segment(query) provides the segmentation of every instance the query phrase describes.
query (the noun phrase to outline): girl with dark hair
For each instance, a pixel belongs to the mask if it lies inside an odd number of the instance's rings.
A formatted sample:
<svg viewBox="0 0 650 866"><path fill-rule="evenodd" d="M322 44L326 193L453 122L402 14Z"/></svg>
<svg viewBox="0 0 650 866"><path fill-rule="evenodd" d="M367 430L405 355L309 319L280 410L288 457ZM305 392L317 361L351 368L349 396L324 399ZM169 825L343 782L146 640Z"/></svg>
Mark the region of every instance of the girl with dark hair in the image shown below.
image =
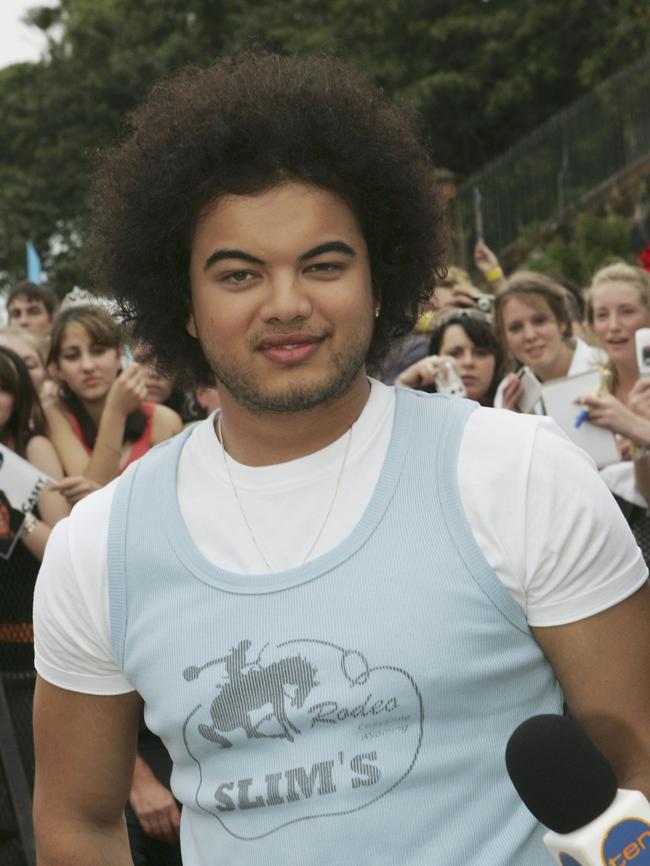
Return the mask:
<svg viewBox="0 0 650 866"><path fill-rule="evenodd" d="M34 773L34 759L31 721L35 676L32 613L34 589L44 550L54 524L70 512L68 501L49 484L41 494L34 510L25 514L12 504L4 491L0 490L0 600L0 671L7 690L6 698L14 724L16 737L15 743L28 781L31 786ZM63 478L63 470L54 448L46 437L43 413L28 368L17 353L3 346L0 350L0 442L55 480ZM5 814L8 807L6 785L0 784L0 807Z"/></svg>
<svg viewBox="0 0 650 866"><path fill-rule="evenodd" d="M459 374L469 398L487 406L491 406L503 368L503 353L487 316L477 311L457 311L444 317L433 330L429 346L429 355L404 370L396 379L396 383L423 390L435 391L435 379L445 362L451 361Z"/></svg>
<svg viewBox="0 0 650 866"><path fill-rule="evenodd" d="M58 481L63 478L63 469L53 445L46 437L44 414L26 366L16 353L5 347L0 347L0 439L2 443L52 478ZM39 517L30 514L24 524L21 540L32 555L38 559L42 557L52 526L60 519L69 513L69 506L63 495L49 487L42 493L38 503Z"/></svg>
<svg viewBox="0 0 650 866"><path fill-rule="evenodd" d="M107 310L99 305L70 306L58 315L53 326L48 364L52 375L59 381L59 400L46 408L46 416L51 438L66 472L70 476L60 488L73 502L93 489L107 483L152 446L181 431L182 425L177 414L170 409L146 401L146 378L144 370L137 364L130 365L122 372L122 336L120 327Z"/></svg>
<svg viewBox="0 0 650 866"><path fill-rule="evenodd" d="M182 423L186 425L205 418L207 414L201 407L192 393L176 387L171 377L165 374L158 366L155 359L145 345L136 341L130 348L134 361L142 367L146 375L146 399L151 402L169 407L180 416Z"/></svg>
<svg viewBox="0 0 650 866"><path fill-rule="evenodd" d="M571 318L566 299L567 290L546 276L535 272L519 271L509 278L506 290L495 297L495 326L498 338L517 366L527 365L541 382L546 382L566 376L577 375L606 363L606 353L573 336ZM512 372L500 384L495 399L495 406L516 410L523 393L523 385Z"/></svg>

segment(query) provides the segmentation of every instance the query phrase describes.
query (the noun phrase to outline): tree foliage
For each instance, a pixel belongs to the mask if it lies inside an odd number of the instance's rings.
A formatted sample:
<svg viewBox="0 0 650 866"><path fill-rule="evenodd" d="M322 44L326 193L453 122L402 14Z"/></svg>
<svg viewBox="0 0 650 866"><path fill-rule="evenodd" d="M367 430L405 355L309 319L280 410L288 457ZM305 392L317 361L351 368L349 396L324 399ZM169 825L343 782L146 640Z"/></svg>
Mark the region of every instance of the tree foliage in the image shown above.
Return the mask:
<svg viewBox="0 0 650 866"><path fill-rule="evenodd" d="M24 276L24 241L31 238L41 254L46 270L59 293L87 283L82 251L87 215L88 184L96 152L121 138L129 113L160 79L186 63L204 63L256 44L286 53L328 50L348 59L389 94L420 113L435 162L463 176L473 172L562 107L650 48L650 4L640 0L443 0L254 0L62 0L56 9L35 7L29 22L50 35L49 50L40 63L15 65L0 71L0 273L6 283Z"/></svg>
<svg viewBox="0 0 650 866"><path fill-rule="evenodd" d="M543 250L532 256L524 267L545 273L561 274L573 281L578 286L588 286L592 276L598 269L615 260L628 260L635 263L630 250L630 231L627 221L619 216L600 217L592 213L584 212L577 215L575 224L568 236L556 236L547 244Z"/></svg>

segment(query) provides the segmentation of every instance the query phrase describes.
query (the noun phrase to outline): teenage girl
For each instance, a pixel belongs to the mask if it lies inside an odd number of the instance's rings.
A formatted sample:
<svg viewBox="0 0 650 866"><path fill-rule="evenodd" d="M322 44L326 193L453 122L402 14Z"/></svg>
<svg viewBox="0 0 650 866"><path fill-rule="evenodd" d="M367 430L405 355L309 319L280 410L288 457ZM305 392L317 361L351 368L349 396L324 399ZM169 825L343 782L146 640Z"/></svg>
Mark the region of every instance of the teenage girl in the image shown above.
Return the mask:
<svg viewBox="0 0 650 866"><path fill-rule="evenodd" d="M589 421L618 435L623 461L601 469L601 475L617 498L648 561L650 561L650 520L647 515L650 496L650 379L640 379L636 356L635 337L637 329L650 327L650 273L624 262L617 262L599 270L592 279L587 306L587 317L596 337L609 356L608 392L600 396L584 395L581 401L589 411Z"/></svg>
<svg viewBox="0 0 650 866"><path fill-rule="evenodd" d="M0 442L56 481L63 479L63 468L52 443L46 438L46 427L42 409L35 389L26 366L19 356L10 349L0 346ZM50 486L43 491L38 502L38 516L32 513L27 516L19 538L35 559L41 560L52 525L70 512L68 501Z"/></svg>
<svg viewBox="0 0 650 866"><path fill-rule="evenodd" d="M60 488L72 502L94 489L108 483L151 447L180 432L183 426L178 415L169 408L146 401L146 374L138 364L131 364L122 371L122 336L120 327L107 310L99 305L80 305L67 308L56 317L53 327L48 365L51 375L59 382L59 396L57 401L47 406L45 412L51 439L58 453L68 478Z"/></svg>
<svg viewBox="0 0 650 866"><path fill-rule="evenodd" d="M452 362L465 387L468 398L491 407L503 367L503 353L488 318L479 311L455 311L442 318L432 332L429 347L429 355L409 367L398 376L394 383L421 389L435 388L435 379L445 361Z"/></svg>
<svg viewBox="0 0 650 866"><path fill-rule="evenodd" d="M0 330L0 344L14 351L24 362L41 401L52 391L47 389L53 384L48 378L46 367L46 359L42 341L24 328L11 327Z"/></svg>
<svg viewBox="0 0 650 866"><path fill-rule="evenodd" d="M11 686L6 696L16 729L16 740L27 779L33 779L33 752L31 722L34 681L34 658L32 612L34 587L47 541L54 523L69 514L70 508L65 498L48 484L41 494L34 510L24 515L9 499L5 491L0 490L0 545L5 555L11 550L9 558L0 558L0 668L4 682ZM45 422L38 398L26 365L16 353L5 347L0 347L0 440L3 445L31 463L54 480L63 478L63 470L53 446L45 436Z"/></svg>
<svg viewBox="0 0 650 866"><path fill-rule="evenodd" d="M606 362L605 353L572 335L572 323L566 300L566 290L544 275L522 271L514 274L508 281L506 290L495 297L495 329L502 344L518 366L527 365L541 382L579 374L595 368ZM498 387L494 405L499 408L517 409L519 401L523 395L523 387L519 379L511 372Z"/></svg>

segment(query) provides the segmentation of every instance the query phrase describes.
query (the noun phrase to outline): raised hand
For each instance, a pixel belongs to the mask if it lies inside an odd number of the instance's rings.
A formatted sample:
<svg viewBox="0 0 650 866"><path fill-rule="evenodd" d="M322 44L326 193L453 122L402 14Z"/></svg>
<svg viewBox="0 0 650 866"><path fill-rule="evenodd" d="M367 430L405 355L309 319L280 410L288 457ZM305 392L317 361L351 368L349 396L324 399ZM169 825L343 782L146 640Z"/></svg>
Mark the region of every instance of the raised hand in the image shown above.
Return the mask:
<svg viewBox="0 0 650 866"><path fill-rule="evenodd" d="M519 411L518 406L519 402L524 394L524 388L519 378L515 373L511 373L507 378L502 394L502 407L508 409L515 411Z"/></svg>
<svg viewBox="0 0 650 866"><path fill-rule="evenodd" d="M60 481L53 484L50 488L60 493L65 496L69 503L73 504L101 487L99 483L83 476L69 476Z"/></svg>
<svg viewBox="0 0 650 866"><path fill-rule="evenodd" d="M180 812L172 793L156 779L146 763L138 756L131 789L129 796L129 802L143 829L147 835L171 844L178 840L180 831Z"/></svg>
<svg viewBox="0 0 650 866"><path fill-rule="evenodd" d="M436 377L447 362L454 363L452 358L447 356L428 356L411 365L399 374L394 383L412 388L419 388L434 385Z"/></svg>
<svg viewBox="0 0 650 866"><path fill-rule="evenodd" d="M647 419L650 419L650 378L639 378L629 393L627 404L630 410Z"/></svg>
<svg viewBox="0 0 650 866"><path fill-rule="evenodd" d="M137 409L146 396L147 390L147 374L145 368L138 364L134 363L128 366L117 378L111 387L106 402L106 407L126 416Z"/></svg>

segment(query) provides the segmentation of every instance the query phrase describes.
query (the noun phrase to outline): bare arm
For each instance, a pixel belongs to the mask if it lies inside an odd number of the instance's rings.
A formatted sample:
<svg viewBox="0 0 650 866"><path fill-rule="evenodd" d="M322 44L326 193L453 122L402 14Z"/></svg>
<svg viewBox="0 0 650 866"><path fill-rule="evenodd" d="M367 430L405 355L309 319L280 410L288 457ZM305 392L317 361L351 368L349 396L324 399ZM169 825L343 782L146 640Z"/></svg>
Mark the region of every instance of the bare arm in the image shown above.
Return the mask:
<svg viewBox="0 0 650 866"><path fill-rule="evenodd" d="M21 540L30 553L38 559L42 559L47 542L52 528L58 521L70 513L70 507L65 497L50 486L44 490L39 499L38 506L41 518L36 520L33 530L28 533L22 531ZM26 456L29 462L40 470L56 480L63 478L63 471L54 447L49 440L42 436L35 436L27 443Z"/></svg>
<svg viewBox="0 0 650 866"><path fill-rule="evenodd" d="M475 247L474 254L474 262L483 275L491 290L495 295L504 291L507 287L507 279L504 274L496 254L482 241L478 241Z"/></svg>
<svg viewBox="0 0 650 866"><path fill-rule="evenodd" d="M50 436L68 476L83 476L102 487L120 474L124 431L128 415L138 407L146 395L146 375L142 367L133 363L115 380L108 394L101 417L93 450L90 457L76 436L60 405L50 405L45 410Z"/></svg>
<svg viewBox="0 0 650 866"><path fill-rule="evenodd" d="M152 431L152 445L158 444L181 432L183 428L183 423L181 417L174 411L167 406L157 405L154 412Z"/></svg>
<svg viewBox="0 0 650 866"><path fill-rule="evenodd" d="M129 414L137 409L146 396L146 374L143 367L132 363L114 382L109 392L99 425L94 449L84 472L78 473L101 485L106 484L120 474L120 468L125 425Z"/></svg>
<svg viewBox="0 0 650 866"><path fill-rule="evenodd" d="M625 437L635 448L648 448L650 444L650 380L639 380L631 390L627 406L610 393L600 397L586 395L578 400L589 409L589 421ZM645 457L635 461L635 486L648 503L650 501L650 460Z"/></svg>
<svg viewBox="0 0 650 866"><path fill-rule="evenodd" d="M58 402L51 402L44 406L44 410L48 429L48 436L56 451L66 475L82 475L88 464L88 455L82 444L76 436L66 415Z"/></svg>
<svg viewBox="0 0 650 866"><path fill-rule="evenodd" d="M553 667L564 692L570 712L608 758L615 770L620 787L640 790L650 799L650 727L647 722L650 712L650 682L647 674L650 663L650 586L646 584L638 592L614 607L581 621L561 626L532 628L533 634Z"/></svg>
<svg viewBox="0 0 650 866"><path fill-rule="evenodd" d="M34 705L34 731L36 766L34 797L34 822L39 866L133 866L123 813L131 782L135 757L140 697L134 692L113 696L97 696L77 693L55 687L38 677Z"/></svg>
<svg viewBox="0 0 650 866"><path fill-rule="evenodd" d="M434 386L436 377L447 362L454 363L452 358L447 356L428 356L419 360L402 371L395 380L395 384L411 388L420 388L428 386Z"/></svg>
<svg viewBox="0 0 650 866"><path fill-rule="evenodd" d="M640 378L631 389L628 399L628 408L641 417L646 426L638 431L637 443L642 449L647 449L650 445L650 378ZM635 486L646 502L650 503L650 454L646 454L644 450L638 456L634 463L635 475Z"/></svg>
<svg viewBox="0 0 650 866"><path fill-rule="evenodd" d="M29 441L26 451L26 457L30 463L56 481L62 480L64 476L63 469L57 454L51 442L43 436L35 436ZM42 519L49 527L53 527L59 520L67 516L70 512L70 507L65 497L49 486L44 490L39 499L38 506Z"/></svg>

